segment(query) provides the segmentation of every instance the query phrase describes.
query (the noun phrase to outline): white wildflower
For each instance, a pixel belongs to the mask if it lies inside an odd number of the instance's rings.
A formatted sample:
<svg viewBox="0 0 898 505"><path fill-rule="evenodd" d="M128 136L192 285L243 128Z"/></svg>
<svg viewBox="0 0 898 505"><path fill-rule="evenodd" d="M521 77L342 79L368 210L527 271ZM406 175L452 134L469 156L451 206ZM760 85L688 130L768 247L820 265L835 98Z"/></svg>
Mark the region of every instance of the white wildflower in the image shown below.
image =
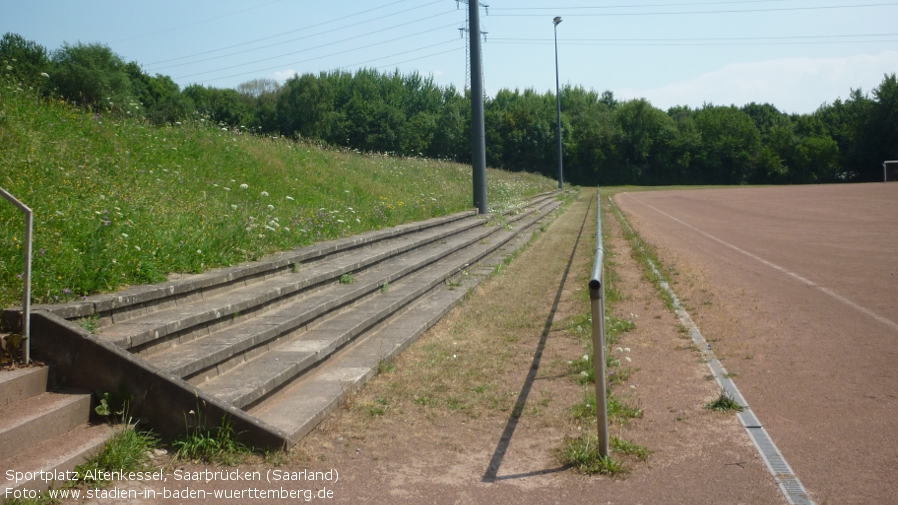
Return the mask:
<svg viewBox="0 0 898 505"><path fill-rule="evenodd" d="M230 204L231 208L235 210L239 208L238 207L236 204Z"/></svg>
<svg viewBox="0 0 898 505"><path fill-rule="evenodd" d="M630 357L626 357L625 359L628 363L632 362L631 358Z"/></svg>
<svg viewBox="0 0 898 505"><path fill-rule="evenodd" d="M50 77L49 74L45 73L46 72L42 72L39 74L43 77L48 78Z"/></svg>
<svg viewBox="0 0 898 505"><path fill-rule="evenodd" d="M125 238L129 238L129 235L126 233L122 233L121 236Z"/></svg>
<svg viewBox="0 0 898 505"><path fill-rule="evenodd" d="M242 189L248 189L249 185L244 183L239 186L241 190Z"/></svg>
<svg viewBox="0 0 898 505"><path fill-rule="evenodd" d="M140 246L134 245L136 246L134 246L137 251L141 251L141 250Z"/></svg>
<svg viewBox="0 0 898 505"><path fill-rule="evenodd" d="M270 210L273 210L274 208L274 206L270 204L268 206L267 204L267 208Z"/></svg>
<svg viewBox="0 0 898 505"><path fill-rule="evenodd" d="M624 352L628 353L630 352L630 348L624 348Z"/></svg>
<svg viewBox="0 0 898 505"><path fill-rule="evenodd" d="M584 354L581 359L583 361L588 361L589 359L589 358L587 354Z"/></svg>
<svg viewBox="0 0 898 505"><path fill-rule="evenodd" d="M202 250L201 249L197 249L197 254L202 254Z"/></svg>
<svg viewBox="0 0 898 505"><path fill-rule="evenodd" d="M294 201L295 200L294 198L290 196L286 196L286 199L290 201Z"/></svg>
<svg viewBox="0 0 898 505"><path fill-rule="evenodd" d="M261 194L262 197L268 197L269 195L269 193L265 191L262 191Z"/></svg>

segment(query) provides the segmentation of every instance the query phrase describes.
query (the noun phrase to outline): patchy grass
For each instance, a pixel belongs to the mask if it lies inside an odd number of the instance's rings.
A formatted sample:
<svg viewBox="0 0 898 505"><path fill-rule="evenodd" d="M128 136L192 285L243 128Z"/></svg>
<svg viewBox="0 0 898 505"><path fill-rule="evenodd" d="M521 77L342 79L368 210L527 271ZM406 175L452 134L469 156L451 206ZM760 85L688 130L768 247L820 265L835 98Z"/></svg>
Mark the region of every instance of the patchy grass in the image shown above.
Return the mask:
<svg viewBox="0 0 898 505"><path fill-rule="evenodd" d="M670 279L666 276L653 246L647 243L634 229L609 195L606 199L622 229L623 236L629 243L631 247L631 255L635 259L642 269L644 278L654 286L669 310L675 312L673 301L670 295L661 286L662 281L670 284ZM651 262L658 266L657 272L651 268Z"/></svg>
<svg viewBox="0 0 898 505"><path fill-rule="evenodd" d="M102 452L77 466L75 470L79 477L79 482L85 482L95 486L99 484L108 484L107 479L90 480L85 477L90 473L100 476L105 472L117 471L128 472L144 471L150 468L148 452L156 448L159 439L149 431L140 431L126 427L107 442Z"/></svg>
<svg viewBox="0 0 898 505"><path fill-rule="evenodd" d="M740 412L745 408L737 402L725 391L721 390L719 396L714 400L704 405L705 409L724 412L729 412L733 411Z"/></svg>
<svg viewBox="0 0 898 505"><path fill-rule="evenodd" d="M610 392L606 395L607 405L607 412L609 424L617 423L620 424L627 424L630 420L642 418L643 414L643 410L630 404L627 400L619 398ZM574 405L570 409L571 416L577 423L594 423L596 418L596 399L595 392L590 390L585 393L583 401Z"/></svg>
<svg viewBox="0 0 898 505"><path fill-rule="evenodd" d="M612 437L610 445L613 451L622 454L636 456L641 461L647 461L652 452L647 447L636 444L628 440Z"/></svg>
<svg viewBox="0 0 898 505"><path fill-rule="evenodd" d="M629 469L621 461L613 459L610 455L602 457L599 453L597 435L582 435L579 437L566 440L565 447L559 452L559 458L564 464L572 466L586 474L600 474L612 476L621 476L629 473Z"/></svg>
<svg viewBox="0 0 898 505"><path fill-rule="evenodd" d="M229 465L237 464L244 461L254 450L238 441L232 423L227 416L223 417L219 426L208 428L201 415L190 412L197 418L192 427L188 421L188 432L171 443L176 455L179 459Z"/></svg>

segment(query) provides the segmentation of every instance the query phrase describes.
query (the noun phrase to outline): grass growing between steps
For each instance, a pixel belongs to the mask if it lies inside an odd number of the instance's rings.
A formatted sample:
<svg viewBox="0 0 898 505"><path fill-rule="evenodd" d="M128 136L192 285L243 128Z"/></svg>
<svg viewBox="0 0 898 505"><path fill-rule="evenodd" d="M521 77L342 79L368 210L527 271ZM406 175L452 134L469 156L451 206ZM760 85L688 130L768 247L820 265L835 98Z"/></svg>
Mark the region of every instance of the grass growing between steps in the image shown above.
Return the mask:
<svg viewBox="0 0 898 505"><path fill-rule="evenodd" d="M192 273L255 259L272 252L464 210L471 207L471 166L443 161L401 158L331 149L290 139L254 136L241 129L228 130L199 116L160 128L132 119L84 112L60 102L39 99L27 90L18 90L0 75L0 185L35 211L33 295L35 302L61 302L130 285L163 281L170 273ZM24 220L18 210L4 201L0 203L0 308L21 303L23 263ZM492 210L508 209L530 195L554 189L553 181L537 175L489 170L487 191Z"/></svg>
<svg viewBox="0 0 898 505"><path fill-rule="evenodd" d="M84 482L94 486L108 484L107 472L120 471L124 473L145 471L151 468L148 453L156 448L158 444L158 438L150 432L133 429L123 429L107 442L103 451L76 468L79 478L78 483Z"/></svg>
<svg viewBox="0 0 898 505"><path fill-rule="evenodd" d="M188 426L188 432L172 442L172 446L177 457L182 460L232 465L245 461L247 457L253 453L253 449L243 444L236 439L238 434L234 431L232 422L225 416L219 425L213 428L208 427L198 418L193 428ZM191 414L199 417L203 414L196 414L191 410Z"/></svg>

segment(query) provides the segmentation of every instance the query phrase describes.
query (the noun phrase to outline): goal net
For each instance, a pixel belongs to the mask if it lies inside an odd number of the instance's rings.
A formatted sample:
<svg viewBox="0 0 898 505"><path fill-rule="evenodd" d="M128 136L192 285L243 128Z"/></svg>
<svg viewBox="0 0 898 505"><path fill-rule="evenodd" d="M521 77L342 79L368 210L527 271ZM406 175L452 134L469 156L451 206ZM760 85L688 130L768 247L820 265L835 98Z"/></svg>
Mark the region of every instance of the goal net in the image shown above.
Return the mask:
<svg viewBox="0 0 898 505"><path fill-rule="evenodd" d="M887 161L883 162L884 174L884 181L887 182L894 181L898 181L898 160L894 160L892 161Z"/></svg>

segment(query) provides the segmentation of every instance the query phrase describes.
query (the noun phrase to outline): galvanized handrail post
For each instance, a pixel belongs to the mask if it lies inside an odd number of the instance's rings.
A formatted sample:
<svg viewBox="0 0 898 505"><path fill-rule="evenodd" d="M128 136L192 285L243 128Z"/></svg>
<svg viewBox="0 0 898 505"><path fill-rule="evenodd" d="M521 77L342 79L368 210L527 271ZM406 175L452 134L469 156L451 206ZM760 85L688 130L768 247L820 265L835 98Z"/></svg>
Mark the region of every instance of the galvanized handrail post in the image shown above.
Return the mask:
<svg viewBox="0 0 898 505"><path fill-rule="evenodd" d="M593 349L596 397L596 404L598 431L599 452L602 457L607 457L609 453L609 441L608 434L605 360L605 307L603 267L604 256L601 225L601 195L597 186L597 202L596 251L593 272L589 284L591 309Z"/></svg>
<svg viewBox="0 0 898 505"><path fill-rule="evenodd" d="M31 289L31 270L32 248L33 216L33 211L9 193L0 187L0 194L10 202L21 210L25 215L26 226L25 247L25 270L23 276L24 285L23 306L22 335L22 358L27 366L30 361L30 311Z"/></svg>

